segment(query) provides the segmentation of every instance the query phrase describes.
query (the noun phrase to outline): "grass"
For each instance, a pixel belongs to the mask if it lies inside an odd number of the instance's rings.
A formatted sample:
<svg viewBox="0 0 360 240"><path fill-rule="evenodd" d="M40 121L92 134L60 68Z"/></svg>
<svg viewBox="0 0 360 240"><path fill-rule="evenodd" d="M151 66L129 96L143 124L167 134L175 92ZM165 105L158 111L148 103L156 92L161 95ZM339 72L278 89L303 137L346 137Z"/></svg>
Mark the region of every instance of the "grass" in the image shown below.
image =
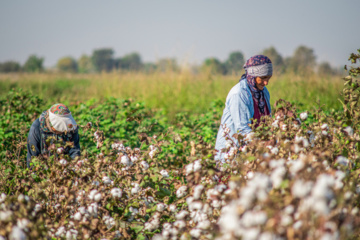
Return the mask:
<svg viewBox="0 0 360 240"><path fill-rule="evenodd" d="M227 76L206 74L178 73L173 72L148 74L140 73L114 73L106 73L85 75L81 74L56 74L52 73L34 74L6 74L0 75L0 94L4 94L11 89L18 87L28 90L49 102L63 102L70 105L75 102L84 101L91 99L101 99L106 97L127 98L133 98L145 102L147 106L157 109L163 109L170 118L174 117L176 113L187 111L193 113L204 113L213 101L219 99L224 102L229 90L238 82L239 76ZM343 82L339 76L320 77L316 75L311 75L306 77L293 74L285 74L281 75L274 75L268 86L271 96L271 105L279 98L295 103L302 111L317 106L316 101L326 105L327 109L340 109L341 105L338 99Z"/></svg>

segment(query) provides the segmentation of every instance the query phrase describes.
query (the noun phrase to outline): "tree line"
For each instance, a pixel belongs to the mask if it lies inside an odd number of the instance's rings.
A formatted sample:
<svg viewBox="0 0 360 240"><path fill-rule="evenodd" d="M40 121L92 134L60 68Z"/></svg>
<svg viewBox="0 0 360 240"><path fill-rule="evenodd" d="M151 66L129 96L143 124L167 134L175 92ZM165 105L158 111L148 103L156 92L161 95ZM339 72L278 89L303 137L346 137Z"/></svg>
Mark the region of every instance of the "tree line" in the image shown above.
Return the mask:
<svg viewBox="0 0 360 240"><path fill-rule="evenodd" d="M154 63L144 63L140 55L135 52L119 57L114 57L114 50L110 48L102 48L93 50L92 55L83 55L78 59L68 56L59 59L56 65L56 70L60 72L79 73L85 73L108 72L116 70L129 71L141 71L145 72L162 71L179 71L179 67L176 59L168 58L161 59ZM314 50L306 46L299 46L290 57L284 57L273 47L266 48L260 53L269 57L273 61L274 70L279 74L289 71L298 74L304 74L316 72L322 75L333 75L338 73L342 70L334 68L327 62L317 63ZM244 55L241 51L235 51L230 53L227 59L222 62L217 58L213 57L205 59L201 66L194 66L194 72L207 71L214 74L240 74L246 59ZM17 72L41 72L45 71L43 64L44 59L35 55L31 55L22 67L20 63L13 61L8 61L0 63L0 72L4 73Z"/></svg>

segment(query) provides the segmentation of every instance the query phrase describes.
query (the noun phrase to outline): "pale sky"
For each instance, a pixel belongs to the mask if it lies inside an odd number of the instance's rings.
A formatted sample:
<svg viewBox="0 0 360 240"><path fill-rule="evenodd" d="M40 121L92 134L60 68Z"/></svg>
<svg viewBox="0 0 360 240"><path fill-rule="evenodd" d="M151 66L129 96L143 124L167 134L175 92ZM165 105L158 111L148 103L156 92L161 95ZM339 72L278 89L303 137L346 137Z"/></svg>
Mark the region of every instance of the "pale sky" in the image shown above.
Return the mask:
<svg viewBox="0 0 360 240"><path fill-rule="evenodd" d="M318 62L327 61L336 66L347 64L348 55L360 47L360 0L260 0L256 1L226 0L183 0L179 1L159 0L97 0L60 1L38 0L9 0L0 2L0 61L15 60L23 64L31 53L45 58L45 66L49 67L54 66L59 58L70 55L77 59L83 54L91 55L92 51L97 48L107 47L114 48L116 58L135 51L141 54L143 61L153 61L165 57L176 57L180 62L201 63L206 57L217 57L223 62L231 51L242 50L246 58L259 53L265 48L273 46L285 57L290 56L299 45L305 45L314 49Z"/></svg>

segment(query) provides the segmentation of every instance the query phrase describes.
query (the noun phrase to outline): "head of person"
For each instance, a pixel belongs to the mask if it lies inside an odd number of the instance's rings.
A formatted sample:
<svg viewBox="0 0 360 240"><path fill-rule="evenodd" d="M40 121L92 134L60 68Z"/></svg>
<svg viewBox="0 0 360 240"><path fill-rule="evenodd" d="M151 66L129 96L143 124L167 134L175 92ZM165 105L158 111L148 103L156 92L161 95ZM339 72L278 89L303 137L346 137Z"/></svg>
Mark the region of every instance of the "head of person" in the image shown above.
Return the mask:
<svg viewBox="0 0 360 240"><path fill-rule="evenodd" d="M76 130L77 129L77 125L68 107L63 104L59 103L57 103L50 107L48 111L48 122L50 126L49 126L54 133L60 134Z"/></svg>
<svg viewBox="0 0 360 240"><path fill-rule="evenodd" d="M246 61L245 66L244 64L245 74L242 76L246 78L249 86L255 89L255 90L259 90L261 91L263 90L265 86L267 86L273 73L273 68L271 60L266 56L262 55L255 55Z"/></svg>

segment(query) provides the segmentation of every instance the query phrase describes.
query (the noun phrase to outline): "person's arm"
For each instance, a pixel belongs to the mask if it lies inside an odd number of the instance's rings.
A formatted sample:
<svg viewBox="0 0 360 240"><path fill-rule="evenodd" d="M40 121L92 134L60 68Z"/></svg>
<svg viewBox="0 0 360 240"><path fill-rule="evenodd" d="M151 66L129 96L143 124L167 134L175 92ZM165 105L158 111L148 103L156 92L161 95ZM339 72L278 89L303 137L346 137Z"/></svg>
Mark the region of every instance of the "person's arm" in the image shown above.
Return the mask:
<svg viewBox="0 0 360 240"><path fill-rule="evenodd" d="M245 135L251 132L251 128L249 126L250 122L251 123L250 119L253 117L250 110L251 104L248 99L246 95L248 93L244 92L246 93L235 94L230 97L229 101L229 105L230 113L234 123L235 129L235 131L243 135Z"/></svg>
<svg viewBox="0 0 360 240"><path fill-rule="evenodd" d="M37 156L41 154L41 143L40 126L39 119L36 119L33 123L30 129L27 140L27 166L29 169L31 159L33 156Z"/></svg>
<svg viewBox="0 0 360 240"><path fill-rule="evenodd" d="M81 155L79 139L79 134L77 129L73 136L73 138L74 146L69 150L69 154L72 159L74 159L76 157Z"/></svg>

